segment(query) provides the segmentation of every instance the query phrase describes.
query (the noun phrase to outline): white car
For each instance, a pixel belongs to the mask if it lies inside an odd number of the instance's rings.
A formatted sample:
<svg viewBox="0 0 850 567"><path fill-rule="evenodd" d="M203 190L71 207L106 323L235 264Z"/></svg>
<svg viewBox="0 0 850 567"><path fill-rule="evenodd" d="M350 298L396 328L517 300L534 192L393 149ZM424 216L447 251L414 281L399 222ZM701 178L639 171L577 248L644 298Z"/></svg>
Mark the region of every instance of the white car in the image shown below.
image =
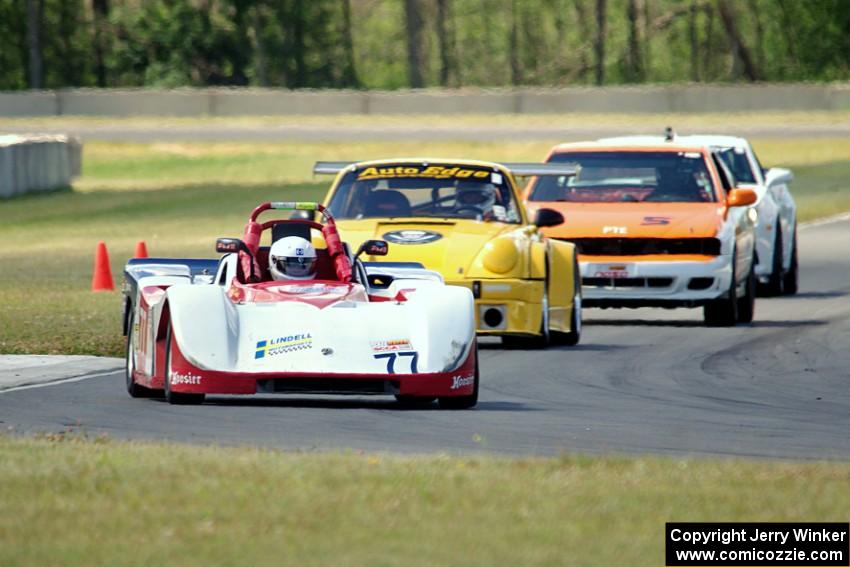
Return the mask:
<svg viewBox="0 0 850 567"><path fill-rule="evenodd" d="M793 174L789 169L763 167L750 144L745 138L721 135L697 135L677 136L669 128L667 136L633 136L605 139L609 142L614 141L626 143L673 141L680 144L705 146L711 148L723 161L734 177L736 186L750 188L757 193L758 199L754 206L759 216L755 229L756 239L756 263L755 272L759 283L758 290L760 295L771 296L796 293L798 288L798 256L796 232L797 222L796 205L788 186L793 179Z"/></svg>
<svg viewBox="0 0 850 567"><path fill-rule="evenodd" d="M779 168L763 168L747 139L738 137L711 135L693 135L676 138L679 142L703 144L714 148L735 177L737 185L754 189L759 198L755 205L759 218L756 227L756 240L757 262L755 270L760 283L759 290L766 295L796 294L798 287L798 257L796 233L796 205L788 187L793 178L791 170Z"/></svg>
<svg viewBox="0 0 850 567"><path fill-rule="evenodd" d="M250 216L243 238L219 238L216 248L223 256L218 260L186 259L133 259L125 269L125 332L127 336L126 385L132 398L162 394L170 404L199 404L207 394L317 393L394 395L402 404L438 401L442 408L465 409L477 403L479 378L472 291L445 283L440 275L413 263L369 263L360 261L359 255L386 256L387 242L368 239L354 255L340 239L331 214L318 203L272 202L259 205ZM288 236L320 239L325 245L316 251L316 274L309 279L275 280L269 272L269 247L260 245L264 234L269 242ZM267 210L310 211L322 214L324 222L281 218L257 222L257 216Z"/></svg>

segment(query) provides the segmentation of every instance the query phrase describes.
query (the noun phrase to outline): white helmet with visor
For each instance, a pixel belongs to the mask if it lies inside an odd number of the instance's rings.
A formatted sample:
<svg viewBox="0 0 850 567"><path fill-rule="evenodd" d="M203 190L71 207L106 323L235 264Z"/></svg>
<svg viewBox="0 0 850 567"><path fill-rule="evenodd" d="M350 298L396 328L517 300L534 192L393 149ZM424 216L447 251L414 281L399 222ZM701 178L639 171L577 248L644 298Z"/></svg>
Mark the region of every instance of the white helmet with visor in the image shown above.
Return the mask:
<svg viewBox="0 0 850 567"><path fill-rule="evenodd" d="M317 256L315 248L308 240L295 236L290 236L281 239L272 244L269 255L269 267L272 277L276 280L301 280L314 279L316 272L316 262Z"/></svg>

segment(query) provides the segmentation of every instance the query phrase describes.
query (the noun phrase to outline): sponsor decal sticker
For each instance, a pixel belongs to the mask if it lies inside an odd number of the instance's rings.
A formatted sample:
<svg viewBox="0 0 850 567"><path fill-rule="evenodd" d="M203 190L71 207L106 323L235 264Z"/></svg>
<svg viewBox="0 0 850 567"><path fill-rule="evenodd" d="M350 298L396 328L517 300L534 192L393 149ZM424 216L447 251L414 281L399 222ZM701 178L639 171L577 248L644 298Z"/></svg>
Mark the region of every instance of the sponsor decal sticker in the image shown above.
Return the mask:
<svg viewBox="0 0 850 567"><path fill-rule="evenodd" d="M172 385L188 384L189 385L199 385L201 382L201 376L195 375L190 373L182 374L178 372L172 371L170 374L170 381Z"/></svg>
<svg viewBox="0 0 850 567"><path fill-rule="evenodd" d="M414 374L418 372L417 364L418 362L418 352L414 350L409 339L390 339L370 342L370 346L373 352L373 358L386 364L386 372L389 374L397 374L396 363L402 360L409 362L409 372Z"/></svg>
<svg viewBox="0 0 850 567"><path fill-rule="evenodd" d="M602 226L602 234L614 234L623 235L627 234L627 227L623 226Z"/></svg>
<svg viewBox="0 0 850 567"><path fill-rule="evenodd" d="M342 295L346 293L347 289L345 286L317 284L283 284L285 285L276 286L281 292L293 294L321 294Z"/></svg>
<svg viewBox="0 0 850 567"><path fill-rule="evenodd" d="M486 170L461 167L449 167L436 165L432 166L425 166L409 165L407 166L367 167L358 174L357 181L364 180L414 177L421 178L444 179L458 178L487 179L492 174Z"/></svg>
<svg viewBox="0 0 850 567"><path fill-rule="evenodd" d="M412 350L412 345L408 339L396 339L392 340L374 341L369 343L374 353L375 352L389 352L407 350Z"/></svg>
<svg viewBox="0 0 850 567"><path fill-rule="evenodd" d="M671 217L659 216L645 216L640 224L645 226L656 225L666 225L670 224Z"/></svg>
<svg viewBox="0 0 850 567"><path fill-rule="evenodd" d="M383 239L396 244L425 244L437 241L442 238L442 234L430 231L420 230L399 230L385 233Z"/></svg>
<svg viewBox="0 0 850 567"><path fill-rule="evenodd" d="M313 345L313 339L310 333L304 333L300 334L294 334L282 337L257 341L255 349L255 359L261 359L295 351L312 349Z"/></svg>
<svg viewBox="0 0 850 567"><path fill-rule="evenodd" d="M474 384L474 375L470 375L464 376L459 375L452 377L452 382L451 389L454 390L470 386Z"/></svg>

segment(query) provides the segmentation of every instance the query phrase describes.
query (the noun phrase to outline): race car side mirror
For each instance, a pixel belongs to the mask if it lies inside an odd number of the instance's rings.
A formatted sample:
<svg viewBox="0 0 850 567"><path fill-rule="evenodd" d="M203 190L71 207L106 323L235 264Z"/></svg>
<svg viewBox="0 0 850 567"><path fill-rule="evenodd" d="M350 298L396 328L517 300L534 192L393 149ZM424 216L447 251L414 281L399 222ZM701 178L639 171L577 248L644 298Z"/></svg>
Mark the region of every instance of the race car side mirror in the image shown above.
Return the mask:
<svg viewBox="0 0 850 567"><path fill-rule="evenodd" d="M542 208L537 210L534 220L534 225L538 227L546 227L559 225L565 222L565 220L562 214L552 209Z"/></svg>
<svg viewBox="0 0 850 567"><path fill-rule="evenodd" d="M233 253L241 251L251 254L245 243L241 240L237 238L218 238L216 242L216 252L224 254L225 253Z"/></svg>
<svg viewBox="0 0 850 567"><path fill-rule="evenodd" d="M731 207L746 206L754 204L758 198L757 194L754 190L746 188L735 188L728 193L727 200L727 205Z"/></svg>
<svg viewBox="0 0 850 567"><path fill-rule="evenodd" d="M355 256L358 257L364 253L374 256L386 256L388 253L388 242L381 240L368 240L362 243Z"/></svg>

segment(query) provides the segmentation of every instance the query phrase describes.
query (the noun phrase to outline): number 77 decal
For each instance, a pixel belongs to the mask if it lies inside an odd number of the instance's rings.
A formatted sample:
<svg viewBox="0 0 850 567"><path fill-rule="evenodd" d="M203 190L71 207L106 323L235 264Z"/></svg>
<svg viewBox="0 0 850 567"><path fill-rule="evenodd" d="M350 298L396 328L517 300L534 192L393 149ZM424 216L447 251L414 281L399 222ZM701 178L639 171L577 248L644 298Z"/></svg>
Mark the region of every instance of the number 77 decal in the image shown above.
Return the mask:
<svg viewBox="0 0 850 567"><path fill-rule="evenodd" d="M395 364L397 357L411 357L410 366L410 373L414 374L418 372L417 368L418 352L412 351L413 352L390 353L376 354L372 356L376 359L387 359L387 372L390 374L395 374Z"/></svg>

